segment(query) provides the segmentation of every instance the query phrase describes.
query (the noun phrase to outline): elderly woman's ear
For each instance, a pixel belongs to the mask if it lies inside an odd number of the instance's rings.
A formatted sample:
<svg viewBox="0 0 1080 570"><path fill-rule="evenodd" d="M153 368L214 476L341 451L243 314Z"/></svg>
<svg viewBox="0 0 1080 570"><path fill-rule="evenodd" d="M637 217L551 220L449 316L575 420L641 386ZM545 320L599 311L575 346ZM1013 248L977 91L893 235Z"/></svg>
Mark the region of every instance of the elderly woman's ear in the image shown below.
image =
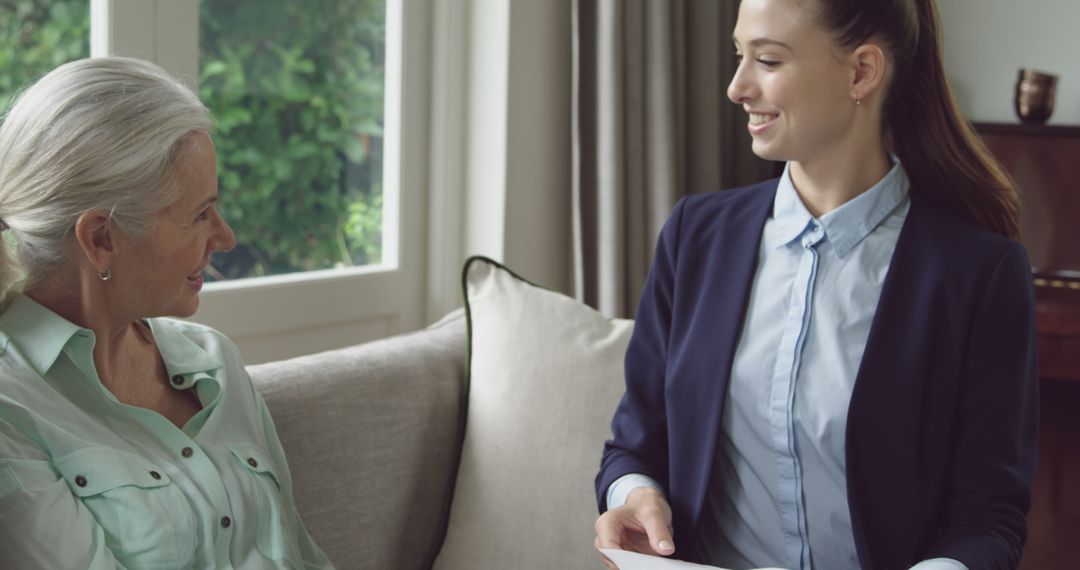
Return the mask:
<svg viewBox="0 0 1080 570"><path fill-rule="evenodd" d="M109 274L111 270L113 259L118 251L118 236L116 227L110 223L110 217L108 212L101 210L90 210L80 215L77 219L75 225L75 239L80 251L87 261L100 275Z"/></svg>

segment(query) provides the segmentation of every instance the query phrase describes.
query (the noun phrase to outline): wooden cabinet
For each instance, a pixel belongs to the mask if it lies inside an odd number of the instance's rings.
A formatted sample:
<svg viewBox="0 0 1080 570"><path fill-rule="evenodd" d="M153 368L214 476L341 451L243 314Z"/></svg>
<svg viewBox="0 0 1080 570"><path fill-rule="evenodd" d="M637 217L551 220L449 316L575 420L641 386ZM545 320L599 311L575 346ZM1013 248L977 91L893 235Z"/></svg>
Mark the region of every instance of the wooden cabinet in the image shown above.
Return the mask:
<svg viewBox="0 0 1080 570"><path fill-rule="evenodd" d="M1039 459L1029 523L1029 539L1021 565L1022 570L1046 570L1076 567L1076 554L1080 540L1080 127L1058 127L975 123L975 128L994 155L1018 183L1023 206L1022 239L1031 259L1035 277L1041 400Z"/></svg>

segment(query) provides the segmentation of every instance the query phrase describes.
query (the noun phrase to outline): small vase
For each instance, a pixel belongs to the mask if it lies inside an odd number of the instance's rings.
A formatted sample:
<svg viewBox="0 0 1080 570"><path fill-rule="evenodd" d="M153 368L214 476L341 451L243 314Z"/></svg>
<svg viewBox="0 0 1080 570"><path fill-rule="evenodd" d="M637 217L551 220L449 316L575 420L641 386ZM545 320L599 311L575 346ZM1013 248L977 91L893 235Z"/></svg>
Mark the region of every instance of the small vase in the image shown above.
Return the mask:
<svg viewBox="0 0 1080 570"><path fill-rule="evenodd" d="M1028 69L1020 69L1017 82L1014 102L1016 112L1022 123L1029 124L1044 124L1049 118L1053 112L1058 76Z"/></svg>

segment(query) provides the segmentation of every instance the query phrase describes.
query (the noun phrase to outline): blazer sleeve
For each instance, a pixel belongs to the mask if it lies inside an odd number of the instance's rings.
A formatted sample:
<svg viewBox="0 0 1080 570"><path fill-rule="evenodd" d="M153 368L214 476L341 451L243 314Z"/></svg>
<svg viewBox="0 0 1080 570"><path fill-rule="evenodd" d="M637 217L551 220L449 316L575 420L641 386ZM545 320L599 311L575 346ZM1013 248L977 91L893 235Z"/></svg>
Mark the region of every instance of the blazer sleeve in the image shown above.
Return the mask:
<svg viewBox="0 0 1080 570"><path fill-rule="evenodd" d="M955 558L971 568L988 569L1017 569L1026 535L1026 515L1030 505L1030 493L1037 457L1038 401L1038 379L1033 285L1028 258L1020 243L1010 242L984 280L985 289L977 301L969 332L959 406L957 410L957 437L947 501L939 536L929 546L926 558L942 557Z"/></svg>
<svg viewBox="0 0 1080 570"><path fill-rule="evenodd" d="M613 438L605 443L600 470L595 481L599 512L607 511L606 497L608 487L623 475L634 473L646 474L666 489L668 481L667 419L664 394L666 361L675 292L676 271L680 234L687 198L677 203L659 236L653 263L644 284L633 331L624 360L626 390L613 418L611 426Z"/></svg>

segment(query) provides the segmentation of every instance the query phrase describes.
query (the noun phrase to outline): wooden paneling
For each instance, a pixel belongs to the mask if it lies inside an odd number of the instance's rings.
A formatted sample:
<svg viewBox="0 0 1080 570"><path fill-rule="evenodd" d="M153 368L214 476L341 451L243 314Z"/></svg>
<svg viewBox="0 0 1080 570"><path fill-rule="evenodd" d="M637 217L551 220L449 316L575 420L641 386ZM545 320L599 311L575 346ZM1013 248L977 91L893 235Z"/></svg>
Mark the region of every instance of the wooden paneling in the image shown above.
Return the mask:
<svg viewBox="0 0 1080 570"><path fill-rule="evenodd" d="M1080 382L1052 380L1043 380L1041 388L1040 458L1036 474L1032 508L1029 517L1029 538L1021 565L1021 570L1058 570L1076 567L1078 544L1080 540Z"/></svg>
<svg viewBox="0 0 1080 570"><path fill-rule="evenodd" d="M1021 226L1022 240L1028 251L1034 270L1039 274L1053 275L1062 273L1080 276L1080 174L1080 128L1019 125L997 125L977 124L976 128L989 149L1017 183L1020 191L1023 213Z"/></svg>
<svg viewBox="0 0 1080 570"><path fill-rule="evenodd" d="M1045 379L1050 379L1080 382L1080 290L1056 290L1046 285L1039 286L1040 279L1036 278L1036 293L1037 297L1036 316L1038 331L1038 343L1040 376ZM1080 406L1076 411L1080 415ZM1080 248L1080 242L1076 245Z"/></svg>
<svg viewBox="0 0 1080 570"><path fill-rule="evenodd" d="M1029 253L1035 275L1039 362L1041 380L1039 460L1033 492L1033 503L1029 518L1029 537L1021 565L1022 570L1055 570L1075 567L1080 540L1080 128L990 124L974 124L976 130L1019 186L1023 205L1022 240Z"/></svg>

